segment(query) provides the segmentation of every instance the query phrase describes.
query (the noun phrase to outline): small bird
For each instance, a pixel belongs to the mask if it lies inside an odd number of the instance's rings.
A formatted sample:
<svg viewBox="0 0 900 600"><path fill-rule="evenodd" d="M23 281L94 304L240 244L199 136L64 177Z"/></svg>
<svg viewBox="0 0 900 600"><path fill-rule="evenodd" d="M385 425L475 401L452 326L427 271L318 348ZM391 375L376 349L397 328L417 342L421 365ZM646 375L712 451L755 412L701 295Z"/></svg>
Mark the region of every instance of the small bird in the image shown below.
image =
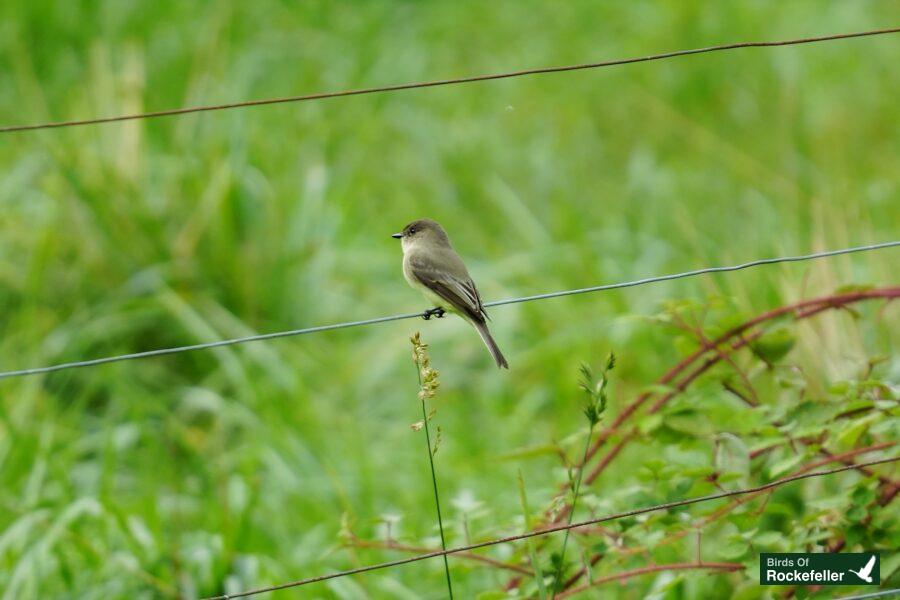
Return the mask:
<svg viewBox="0 0 900 600"><path fill-rule="evenodd" d="M429 219L420 219L407 224L400 233L392 234L393 238L400 239L403 252L403 274L410 286L420 291L436 308L426 314L426 320L433 314L440 318L447 311L455 312L473 325L487 347L498 367L508 368L508 363L489 332L487 324L488 318L477 289L462 260L453 248L445 231L437 222Z"/></svg>

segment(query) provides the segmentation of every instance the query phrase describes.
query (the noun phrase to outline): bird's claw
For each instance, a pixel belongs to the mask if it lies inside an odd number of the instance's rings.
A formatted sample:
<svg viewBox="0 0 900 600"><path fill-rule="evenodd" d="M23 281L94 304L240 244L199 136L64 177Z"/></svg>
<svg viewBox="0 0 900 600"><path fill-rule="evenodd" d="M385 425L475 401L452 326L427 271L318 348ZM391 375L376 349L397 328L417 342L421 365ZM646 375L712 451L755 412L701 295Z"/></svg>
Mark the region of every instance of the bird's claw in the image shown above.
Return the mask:
<svg viewBox="0 0 900 600"><path fill-rule="evenodd" d="M445 310L441 307L435 307L437 308L430 309L424 312L422 317L425 321L430 320L432 316L439 318L443 318L445 314Z"/></svg>

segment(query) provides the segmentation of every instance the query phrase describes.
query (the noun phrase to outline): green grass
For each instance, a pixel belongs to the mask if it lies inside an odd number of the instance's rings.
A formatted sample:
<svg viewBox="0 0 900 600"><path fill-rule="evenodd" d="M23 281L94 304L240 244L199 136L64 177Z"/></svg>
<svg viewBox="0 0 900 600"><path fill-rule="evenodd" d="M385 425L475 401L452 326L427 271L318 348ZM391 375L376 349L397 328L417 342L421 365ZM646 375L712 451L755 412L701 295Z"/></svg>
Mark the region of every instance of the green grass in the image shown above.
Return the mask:
<svg viewBox="0 0 900 600"><path fill-rule="evenodd" d="M896 239L900 230L900 140L897 135L900 35L769 50L748 50L587 72L0 137L0 367L4 370L424 309L400 276L400 250L388 234L421 215L443 222L487 299L539 293L766 257ZM477 539L522 530L517 474L521 468L533 511L545 506L566 475L553 455L522 461L496 460L515 449L565 439L582 426L577 365L600 362L610 347L619 357L611 414L685 353L669 330L650 320L665 300L728 296L747 315L848 284L896 284L896 250L492 309L492 329L512 368L500 374L473 332L457 319L396 323L0 382L0 587L9 598L206 596L393 558L397 552L340 549L338 533L345 512L358 534L375 538L384 514L403 515L393 532L403 539L436 545L430 483L422 470L421 441L407 426L417 418L416 383L410 376L408 336L420 329L443 379L438 413L444 435L438 467L450 546L464 542L457 497L481 502L466 522ZM876 2L604 3L293 3L81 2L8 0L0 4L0 123L10 124L104 115L622 57L742 40L786 38L897 25L896 7ZM805 327L791 359L821 386L857 375L867 355L889 354L881 374L897 385L900 314L871 305L858 325L846 314L828 315ZM315 586L309 598L442 597L444 569L434 561ZM462 598L503 587L507 575L451 559L454 586ZM649 456L637 445L597 484L598 491L635 484L629 477ZM642 597L653 581L629 580L622 597ZM695 576L696 592L728 578Z"/></svg>

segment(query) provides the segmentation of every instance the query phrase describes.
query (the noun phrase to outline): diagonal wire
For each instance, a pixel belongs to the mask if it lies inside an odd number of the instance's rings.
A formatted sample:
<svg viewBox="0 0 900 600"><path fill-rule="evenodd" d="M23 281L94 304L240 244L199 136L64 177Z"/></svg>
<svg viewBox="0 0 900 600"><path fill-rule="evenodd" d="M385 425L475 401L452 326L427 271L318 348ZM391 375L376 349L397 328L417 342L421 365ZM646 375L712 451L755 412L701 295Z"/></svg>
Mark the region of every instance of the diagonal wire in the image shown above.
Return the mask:
<svg viewBox="0 0 900 600"><path fill-rule="evenodd" d="M126 115L23 125L12 125L0 127L0 133L6 133L117 122L257 106L307 101L450 85L495 80L524 76L582 70L653 61L698 54L744 48L785 46L889 34L900 32L900 26L882 29L776 41L757 41L733 43L699 48L681 50L636 57L571 65L533 68L508 72L363 88L229 103L214 105L187 107Z"/></svg>
<svg viewBox="0 0 900 600"><path fill-rule="evenodd" d="M801 474L788 477L755 487L723 492L645 507L570 524L565 524L525 533L457 547L446 550L439 550L397 560L365 566L257 589L207 598L206 600L230 600L290 588L361 573L393 567L451 554L497 545L571 529L602 523L633 516L730 497L760 492L800 480L831 475L855 469L900 461L900 455L831 469Z"/></svg>
<svg viewBox="0 0 900 600"><path fill-rule="evenodd" d="M821 252L803 255L760 259L732 266L710 267L679 273L652 277L626 282L548 293L484 303L486 307L538 300L585 293L639 286L647 284L695 276L705 274L735 271L763 265L792 262L798 262L852 253L882 249L900 246L900 240Z"/></svg>
<svg viewBox="0 0 900 600"><path fill-rule="evenodd" d="M10 378L48 373L77 368L88 367L118 362L228 346L258 341L262 341L369 325L426 316L431 314L426 311L380 317L248 336L195 344L57 364L53 365L0 372L0 380ZM756 260L736 265L705 268L673 274L645 278L636 280L506 299L484 303L485 307L497 306L631 287L713 273L730 272L763 265L804 261L846 254L883 249L900 246L900 240L794 256L787 256Z"/></svg>

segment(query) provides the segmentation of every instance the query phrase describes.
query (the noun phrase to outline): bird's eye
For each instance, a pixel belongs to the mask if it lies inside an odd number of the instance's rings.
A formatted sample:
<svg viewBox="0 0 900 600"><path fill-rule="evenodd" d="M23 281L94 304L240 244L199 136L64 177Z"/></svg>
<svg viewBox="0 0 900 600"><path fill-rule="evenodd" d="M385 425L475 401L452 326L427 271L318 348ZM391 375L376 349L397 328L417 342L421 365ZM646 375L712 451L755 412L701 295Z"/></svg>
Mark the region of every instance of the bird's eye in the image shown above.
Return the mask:
<svg viewBox="0 0 900 600"><path fill-rule="evenodd" d="M411 228L409 231L409 234L413 234L416 233L416 229L415 228Z"/></svg>

